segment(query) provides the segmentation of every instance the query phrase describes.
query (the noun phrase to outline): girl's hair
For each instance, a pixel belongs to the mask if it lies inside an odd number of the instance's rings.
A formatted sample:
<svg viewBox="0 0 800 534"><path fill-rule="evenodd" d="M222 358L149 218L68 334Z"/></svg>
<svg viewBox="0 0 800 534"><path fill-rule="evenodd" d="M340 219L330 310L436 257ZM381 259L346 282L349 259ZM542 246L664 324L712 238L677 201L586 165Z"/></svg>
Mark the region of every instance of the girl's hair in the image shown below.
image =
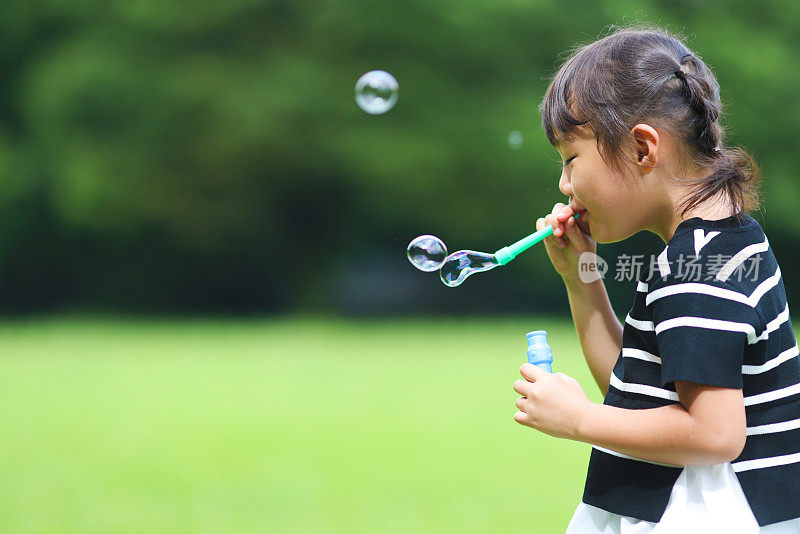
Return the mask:
<svg viewBox="0 0 800 534"><path fill-rule="evenodd" d="M577 126L588 125L595 134L603 160L618 172L630 161L624 155L636 151L636 144L630 132L637 123L650 123L671 135L678 143L678 165L684 171L713 170L709 176L691 181L692 186L682 203L682 215L691 208L724 191L730 199L737 217L758 207L760 171L753 157L740 147L726 148L721 145L725 134L720 122L722 107L718 82L706 64L677 38L664 29L647 25L617 27L614 32L590 44L576 47L553 77L540 106L543 128L550 143L556 145L574 138Z"/></svg>

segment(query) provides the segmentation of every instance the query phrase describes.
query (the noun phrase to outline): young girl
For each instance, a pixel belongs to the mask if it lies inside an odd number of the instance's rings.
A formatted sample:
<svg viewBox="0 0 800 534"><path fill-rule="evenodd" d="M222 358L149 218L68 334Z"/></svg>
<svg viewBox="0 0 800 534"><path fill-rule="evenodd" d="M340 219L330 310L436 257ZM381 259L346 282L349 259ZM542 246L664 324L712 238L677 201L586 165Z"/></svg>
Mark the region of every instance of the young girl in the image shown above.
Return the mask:
<svg viewBox="0 0 800 534"><path fill-rule="evenodd" d="M526 363L513 387L520 395L515 421L548 434L593 444L584 491L567 533L800 533L800 363L780 270L761 226L747 212L756 206L759 172L752 158L741 149L724 147L719 86L709 67L678 39L660 28L628 27L574 51L552 79L541 106L544 132L565 160L559 186L570 202L556 205L550 215L537 221L537 230L552 224L553 235L545 240L548 256L565 284L578 337L588 365L605 398L603 405L592 403L575 380L560 373L552 375ZM655 232L667 245L642 271L631 308L622 326L611 308L602 280L585 283L579 278L579 263L596 251L596 243L617 242L643 230Z"/></svg>

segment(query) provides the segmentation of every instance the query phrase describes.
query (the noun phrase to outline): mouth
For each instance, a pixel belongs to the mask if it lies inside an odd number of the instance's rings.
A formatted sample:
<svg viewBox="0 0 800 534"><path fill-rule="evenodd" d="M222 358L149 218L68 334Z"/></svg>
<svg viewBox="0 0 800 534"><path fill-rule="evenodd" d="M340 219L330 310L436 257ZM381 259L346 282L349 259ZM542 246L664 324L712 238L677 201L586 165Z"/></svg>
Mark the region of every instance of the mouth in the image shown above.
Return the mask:
<svg viewBox="0 0 800 534"><path fill-rule="evenodd" d="M588 212L585 207L584 207L577 202L571 199L569 203L570 208L572 209L574 213L585 212L581 214L588 214Z"/></svg>
<svg viewBox="0 0 800 534"><path fill-rule="evenodd" d="M570 206L573 210L575 212L580 214L579 218L576 221L578 228L585 233L591 235L589 220L589 212L583 207L579 205L575 205L570 201Z"/></svg>

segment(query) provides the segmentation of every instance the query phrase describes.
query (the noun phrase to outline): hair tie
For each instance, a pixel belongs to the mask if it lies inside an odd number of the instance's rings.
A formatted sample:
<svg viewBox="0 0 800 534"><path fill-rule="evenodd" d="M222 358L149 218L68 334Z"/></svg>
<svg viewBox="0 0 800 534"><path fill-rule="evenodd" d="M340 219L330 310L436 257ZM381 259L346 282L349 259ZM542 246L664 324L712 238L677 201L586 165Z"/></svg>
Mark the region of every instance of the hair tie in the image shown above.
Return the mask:
<svg viewBox="0 0 800 534"><path fill-rule="evenodd" d="M685 80L686 72L681 64L675 73L676 76Z"/></svg>

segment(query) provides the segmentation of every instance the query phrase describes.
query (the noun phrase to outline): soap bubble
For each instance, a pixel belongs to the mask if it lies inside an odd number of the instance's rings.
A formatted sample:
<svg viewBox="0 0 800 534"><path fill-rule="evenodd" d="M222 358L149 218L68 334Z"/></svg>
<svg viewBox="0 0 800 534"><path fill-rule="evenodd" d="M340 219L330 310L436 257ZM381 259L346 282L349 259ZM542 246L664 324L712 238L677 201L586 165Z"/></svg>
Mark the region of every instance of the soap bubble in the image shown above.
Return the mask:
<svg viewBox="0 0 800 534"><path fill-rule="evenodd" d="M417 268L423 271L430 272L439 269L447 256L447 250L445 244L437 237L430 235L422 235L411 241L407 248L407 256L410 262Z"/></svg>
<svg viewBox="0 0 800 534"><path fill-rule="evenodd" d="M515 150L519 149L522 144L524 139L522 133L516 130L509 133L507 141L510 148Z"/></svg>
<svg viewBox="0 0 800 534"><path fill-rule="evenodd" d="M440 278L444 284L450 287L455 287L461 284L466 278L475 273L490 270L500 265L495 255L486 253L468 250L462 250L449 255L444 261L440 271Z"/></svg>
<svg viewBox="0 0 800 534"><path fill-rule="evenodd" d="M361 109L366 112L374 115L386 113L393 108L397 101L399 96L399 86L397 80L388 72L381 70L375 70L366 73L359 78L355 86L355 98L356 102Z"/></svg>

